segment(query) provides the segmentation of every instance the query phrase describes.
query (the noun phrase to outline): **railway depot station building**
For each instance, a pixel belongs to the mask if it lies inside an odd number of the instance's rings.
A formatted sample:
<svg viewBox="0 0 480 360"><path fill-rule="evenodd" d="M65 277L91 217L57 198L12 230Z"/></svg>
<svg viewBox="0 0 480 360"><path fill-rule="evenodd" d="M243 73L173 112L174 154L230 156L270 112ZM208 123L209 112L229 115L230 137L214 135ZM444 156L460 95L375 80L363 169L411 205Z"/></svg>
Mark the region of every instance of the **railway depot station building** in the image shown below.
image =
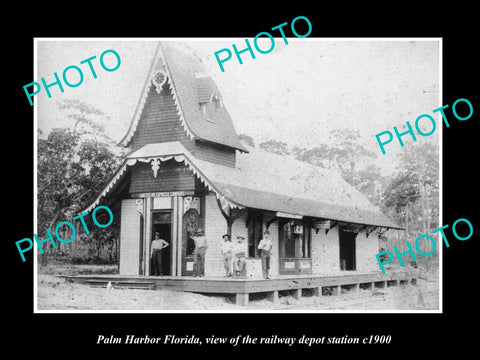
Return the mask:
<svg viewBox="0 0 480 360"><path fill-rule="evenodd" d="M248 246L247 277L244 281L251 279L262 279L261 260L257 245L267 228L273 243L270 273L274 279L286 275L332 276L360 273L380 273L375 256L379 251L379 236L388 229L400 227L387 218L359 192L343 180L337 173L287 157L244 147L239 140L230 116L223 104L222 96L212 78L204 75L203 65L197 58L182 51L169 43L159 43L131 124L120 145L130 148L129 154L95 200L86 210L90 211L100 204L108 205L121 220L120 237L119 274L126 276L151 276L151 242L156 231L171 245L163 251L163 275L171 277L188 277L192 275L194 242L191 237L199 227L204 229L208 244L205 260L205 277L223 277L224 271L221 250L222 234L229 233L234 243L237 236L243 236Z"/></svg>

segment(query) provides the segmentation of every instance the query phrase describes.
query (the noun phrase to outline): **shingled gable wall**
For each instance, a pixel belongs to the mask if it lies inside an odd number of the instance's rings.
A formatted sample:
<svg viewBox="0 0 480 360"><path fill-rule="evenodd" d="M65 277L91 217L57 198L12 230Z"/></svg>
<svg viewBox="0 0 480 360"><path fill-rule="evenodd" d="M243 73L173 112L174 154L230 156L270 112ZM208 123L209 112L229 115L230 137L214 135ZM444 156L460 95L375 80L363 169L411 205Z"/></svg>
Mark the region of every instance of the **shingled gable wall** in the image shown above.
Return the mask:
<svg viewBox="0 0 480 360"><path fill-rule="evenodd" d="M174 159L161 163L155 178L150 164L139 162L135 164L131 175L130 188L130 194L149 192L193 191L196 183L194 173L183 163L178 163Z"/></svg>
<svg viewBox="0 0 480 360"><path fill-rule="evenodd" d="M177 141L181 142L192 155L199 159L226 166L235 167L235 150L222 145L194 139L190 139L181 124L179 115L177 113L173 96L169 88L164 88L159 95L151 84L141 116L131 143L131 150L135 151L148 144L166 142Z"/></svg>

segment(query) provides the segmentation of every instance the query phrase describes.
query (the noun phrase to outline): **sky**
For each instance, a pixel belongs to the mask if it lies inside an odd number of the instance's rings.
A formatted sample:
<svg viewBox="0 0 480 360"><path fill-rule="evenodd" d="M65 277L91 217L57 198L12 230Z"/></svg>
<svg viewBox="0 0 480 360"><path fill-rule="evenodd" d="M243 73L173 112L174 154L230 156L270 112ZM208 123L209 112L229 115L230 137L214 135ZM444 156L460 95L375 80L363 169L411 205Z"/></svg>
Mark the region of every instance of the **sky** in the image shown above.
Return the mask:
<svg viewBox="0 0 480 360"><path fill-rule="evenodd" d="M310 148L332 141L328 137L330 130L349 128L360 131L360 142L379 155L375 163L387 172L392 171L398 153L403 150L396 141L387 146L387 155L382 155L374 135L388 129L393 132L393 125L406 130L406 120L413 124L420 114L431 114L439 123L439 114L432 114L432 110L440 107L440 45L438 39L356 39L288 38L288 45L280 38L276 38L274 49L269 54L261 54L253 48L256 58L252 59L248 52L242 54L243 65L234 56L224 64L225 72L221 71L213 53L225 48L232 50L232 43L239 49L245 48L245 38L189 39L178 38L174 41L180 46L188 46L203 62L209 75L213 77L223 96L224 103L231 116L237 132L251 135L257 144L272 139L286 142L290 146ZM53 82L53 72L61 76L66 66L75 65L83 69L84 79L79 87L71 88L65 85L63 94L57 87L51 87L52 97L48 98L44 89L34 98L37 114L37 124L45 137L52 128L67 126L66 117L58 108L57 102L62 99L78 99L101 110L111 118L105 127L109 136L118 141L123 138L133 117L157 44L153 39L47 39L37 38L36 82L43 77L47 83ZM104 71L99 64L100 55L107 49L114 49L121 58L120 68L111 72ZM94 80L87 65L79 62L95 55L96 59L92 61L98 77ZM268 50L271 40L259 41L260 48ZM113 57L106 56L105 61L114 65ZM406 146L414 146L411 140L405 139ZM428 139L419 137L417 144ZM75 81L74 71L68 74ZM438 130L432 137L440 136Z"/></svg>

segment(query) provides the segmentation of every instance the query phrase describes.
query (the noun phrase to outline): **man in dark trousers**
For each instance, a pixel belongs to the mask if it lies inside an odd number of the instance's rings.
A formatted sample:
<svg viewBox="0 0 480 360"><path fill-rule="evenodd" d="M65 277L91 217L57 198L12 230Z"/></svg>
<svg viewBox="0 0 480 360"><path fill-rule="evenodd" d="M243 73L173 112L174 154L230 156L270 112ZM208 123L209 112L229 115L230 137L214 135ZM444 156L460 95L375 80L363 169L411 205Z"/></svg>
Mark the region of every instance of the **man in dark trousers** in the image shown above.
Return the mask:
<svg viewBox="0 0 480 360"><path fill-rule="evenodd" d="M258 249L261 250L262 271L264 279L270 279L269 275L270 263L271 254L271 250L273 246L272 242L270 238L270 233L268 230L264 232L264 238L260 241L258 245Z"/></svg>
<svg viewBox="0 0 480 360"><path fill-rule="evenodd" d="M195 236L192 237L195 243L194 258L194 272L193 276L196 277L196 276L203 277L205 272L205 254L208 247L207 240L204 235L204 230L199 228L196 232Z"/></svg>
<svg viewBox="0 0 480 360"><path fill-rule="evenodd" d="M153 275L156 276L162 276L163 274L162 261L162 249L166 248L169 244L168 242L163 239L160 239L159 233L155 231L155 237L153 241L151 246L152 252L152 265Z"/></svg>

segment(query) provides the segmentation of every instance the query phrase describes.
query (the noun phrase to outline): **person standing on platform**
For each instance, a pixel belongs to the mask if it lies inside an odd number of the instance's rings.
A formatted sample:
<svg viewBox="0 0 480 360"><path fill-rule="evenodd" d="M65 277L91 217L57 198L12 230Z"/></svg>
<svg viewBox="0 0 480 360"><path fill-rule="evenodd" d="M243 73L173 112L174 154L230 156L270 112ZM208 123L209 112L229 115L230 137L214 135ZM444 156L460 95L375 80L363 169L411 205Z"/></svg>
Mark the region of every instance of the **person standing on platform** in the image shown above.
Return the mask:
<svg viewBox="0 0 480 360"><path fill-rule="evenodd" d="M203 277L205 270L205 254L208 247L207 240L204 235L203 229L198 229L194 237L192 237L195 243L194 258L194 267L193 276Z"/></svg>
<svg viewBox="0 0 480 360"><path fill-rule="evenodd" d="M264 279L270 279L269 275L270 263L271 254L271 250L273 246L272 242L269 238L270 234L268 230L264 232L264 238L260 241L258 245L258 249L261 250L262 271Z"/></svg>
<svg viewBox="0 0 480 360"><path fill-rule="evenodd" d="M152 268L154 276L163 276L162 259L162 249L163 249L169 246L169 243L163 239L160 238L159 232L155 232L154 237L154 241L153 239L151 244L152 254L151 256L152 260Z"/></svg>
<svg viewBox="0 0 480 360"><path fill-rule="evenodd" d="M232 275L232 270L233 262L232 264L233 254L233 245L230 238L230 235L226 234L222 237L224 241L221 246L221 250L223 257L223 262L226 273L225 277L231 277Z"/></svg>
<svg viewBox="0 0 480 360"><path fill-rule="evenodd" d="M247 249L246 245L244 241L244 237L240 236L237 236L237 242L234 247L234 253L235 257L234 262L234 269L235 271L234 276L237 277L245 277L246 275L246 259Z"/></svg>

